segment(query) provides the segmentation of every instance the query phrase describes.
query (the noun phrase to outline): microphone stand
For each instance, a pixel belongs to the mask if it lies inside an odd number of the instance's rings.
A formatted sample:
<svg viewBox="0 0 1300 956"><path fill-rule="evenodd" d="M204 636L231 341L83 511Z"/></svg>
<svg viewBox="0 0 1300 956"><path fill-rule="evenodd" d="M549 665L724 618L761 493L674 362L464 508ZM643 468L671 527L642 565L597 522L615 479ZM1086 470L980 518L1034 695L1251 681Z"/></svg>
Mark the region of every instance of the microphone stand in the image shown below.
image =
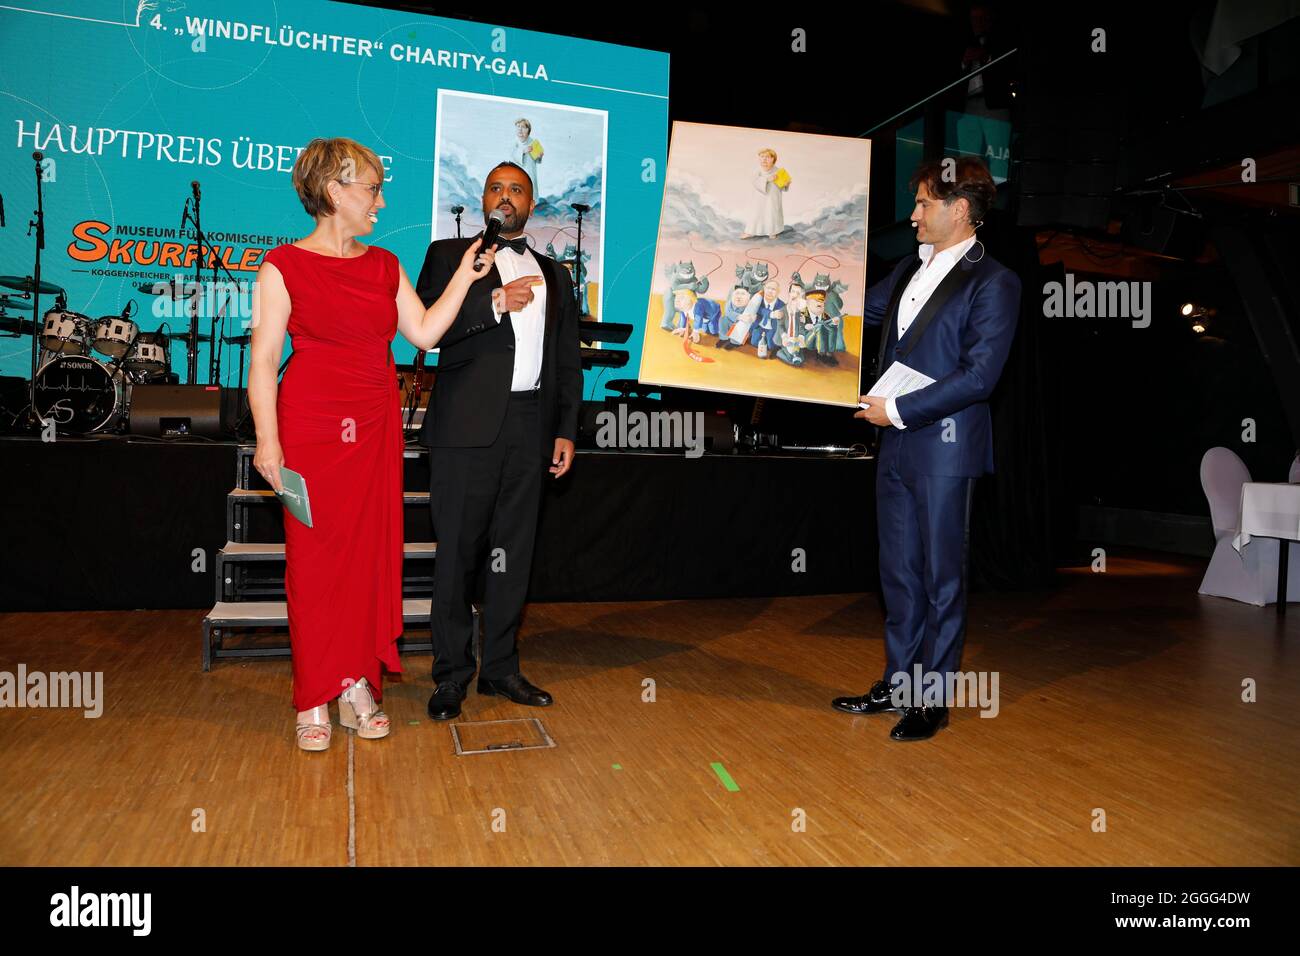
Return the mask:
<svg viewBox="0 0 1300 956"><path fill-rule="evenodd" d="M39 429L46 424L39 414L36 404L36 379L38 355L39 327L39 301L40 297L42 252L45 242L43 202L43 175L41 165L43 157L39 151L32 154L35 165L37 207L34 214L35 218L29 222L28 231L29 237L34 227L36 234L36 244L32 293L33 297L32 306L33 323L32 336L30 397L31 403L29 423L34 419Z"/></svg>
<svg viewBox="0 0 1300 956"><path fill-rule="evenodd" d="M198 322L202 285L202 234L200 222L200 200L197 194L192 197L193 214L188 211L183 213L183 222L188 221L194 228L195 238L197 243L195 287L190 313L189 329L186 338L187 353L186 384L196 384L198 372Z"/></svg>
<svg viewBox="0 0 1300 956"><path fill-rule="evenodd" d="M228 292L221 307L213 317L211 335L212 333L213 364L210 370L210 384L222 385L221 374L225 346L224 331L229 314L230 295ZM243 286L242 282L236 279L212 247L208 244L208 249L213 252L212 272L214 295L218 279L218 265L238 293L242 294ZM245 343L241 343L239 381L239 388L243 389L244 351ZM223 337L218 340L218 326L223 332ZM202 243L207 242L205 235Z"/></svg>

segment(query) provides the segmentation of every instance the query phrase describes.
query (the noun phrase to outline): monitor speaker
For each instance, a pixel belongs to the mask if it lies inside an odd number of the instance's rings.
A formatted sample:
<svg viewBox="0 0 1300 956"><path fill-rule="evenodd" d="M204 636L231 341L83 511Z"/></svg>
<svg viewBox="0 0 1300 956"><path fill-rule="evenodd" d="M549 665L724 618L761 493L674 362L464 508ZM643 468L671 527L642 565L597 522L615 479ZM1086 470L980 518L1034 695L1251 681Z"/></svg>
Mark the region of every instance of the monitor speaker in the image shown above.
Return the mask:
<svg viewBox="0 0 1300 956"><path fill-rule="evenodd" d="M233 424L232 413L240 391L207 385L147 384L133 386L130 403L129 432L135 435L162 437L200 436L214 438L221 437L227 423Z"/></svg>

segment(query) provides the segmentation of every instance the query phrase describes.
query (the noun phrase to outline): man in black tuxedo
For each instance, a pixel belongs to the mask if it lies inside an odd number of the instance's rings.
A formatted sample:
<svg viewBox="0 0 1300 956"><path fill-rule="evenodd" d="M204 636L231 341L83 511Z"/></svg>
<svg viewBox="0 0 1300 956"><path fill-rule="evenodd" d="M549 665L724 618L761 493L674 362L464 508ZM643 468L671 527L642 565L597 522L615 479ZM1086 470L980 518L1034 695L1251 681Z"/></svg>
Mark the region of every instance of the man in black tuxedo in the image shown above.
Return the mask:
<svg viewBox="0 0 1300 956"><path fill-rule="evenodd" d="M430 448L431 510L438 545L431 616L435 689L427 708L432 720L457 718L474 670L470 600L477 571L485 570L484 632L478 693L503 695L520 704L547 706L553 698L520 674L516 637L525 602L546 469L557 478L567 473L573 461L582 387L577 308L568 271L549 257L527 248L522 231L535 206L530 176L520 166L506 162L490 171L483 192L484 217L498 209L505 217L492 270L471 286L456 320L438 343L441 352L419 440ZM430 244L416 290L427 307L442 294L472 238L438 240Z"/></svg>

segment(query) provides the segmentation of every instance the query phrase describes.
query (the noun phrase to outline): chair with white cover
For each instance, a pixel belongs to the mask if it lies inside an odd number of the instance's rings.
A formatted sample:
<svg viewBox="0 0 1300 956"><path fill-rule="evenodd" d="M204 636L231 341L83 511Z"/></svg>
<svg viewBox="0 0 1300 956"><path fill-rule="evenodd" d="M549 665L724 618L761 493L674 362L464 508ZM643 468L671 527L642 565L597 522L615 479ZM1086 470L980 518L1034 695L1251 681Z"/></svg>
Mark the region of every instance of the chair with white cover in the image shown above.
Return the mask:
<svg viewBox="0 0 1300 956"><path fill-rule="evenodd" d="M1232 450L1222 447L1208 449L1203 457L1200 469L1201 483L1209 505L1215 541L1214 551L1199 589L1199 594L1229 598L1258 606L1276 603L1279 539L1254 536L1239 552L1232 546L1239 524L1242 484L1251 481L1249 469ZM1288 541L1291 548L1288 567L1288 602L1300 599L1300 548Z"/></svg>
<svg viewBox="0 0 1300 956"><path fill-rule="evenodd" d="M1293 484L1300 483L1300 453L1297 454L1291 465L1288 476L1288 482ZM1288 589L1288 594L1290 593Z"/></svg>

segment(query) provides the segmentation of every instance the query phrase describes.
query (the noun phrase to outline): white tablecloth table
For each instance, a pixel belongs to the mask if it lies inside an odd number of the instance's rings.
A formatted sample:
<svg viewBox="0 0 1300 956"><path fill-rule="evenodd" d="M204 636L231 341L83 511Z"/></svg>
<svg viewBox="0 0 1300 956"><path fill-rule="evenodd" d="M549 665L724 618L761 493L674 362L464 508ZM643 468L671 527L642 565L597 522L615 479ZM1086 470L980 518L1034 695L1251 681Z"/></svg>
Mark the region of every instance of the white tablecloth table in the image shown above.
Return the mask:
<svg viewBox="0 0 1300 956"><path fill-rule="evenodd" d="M1282 483L1247 482L1242 485L1241 503L1236 535L1232 545L1239 551L1255 536L1281 539L1278 562L1277 611L1282 615L1286 609L1289 547L1285 541L1300 541L1300 484Z"/></svg>

